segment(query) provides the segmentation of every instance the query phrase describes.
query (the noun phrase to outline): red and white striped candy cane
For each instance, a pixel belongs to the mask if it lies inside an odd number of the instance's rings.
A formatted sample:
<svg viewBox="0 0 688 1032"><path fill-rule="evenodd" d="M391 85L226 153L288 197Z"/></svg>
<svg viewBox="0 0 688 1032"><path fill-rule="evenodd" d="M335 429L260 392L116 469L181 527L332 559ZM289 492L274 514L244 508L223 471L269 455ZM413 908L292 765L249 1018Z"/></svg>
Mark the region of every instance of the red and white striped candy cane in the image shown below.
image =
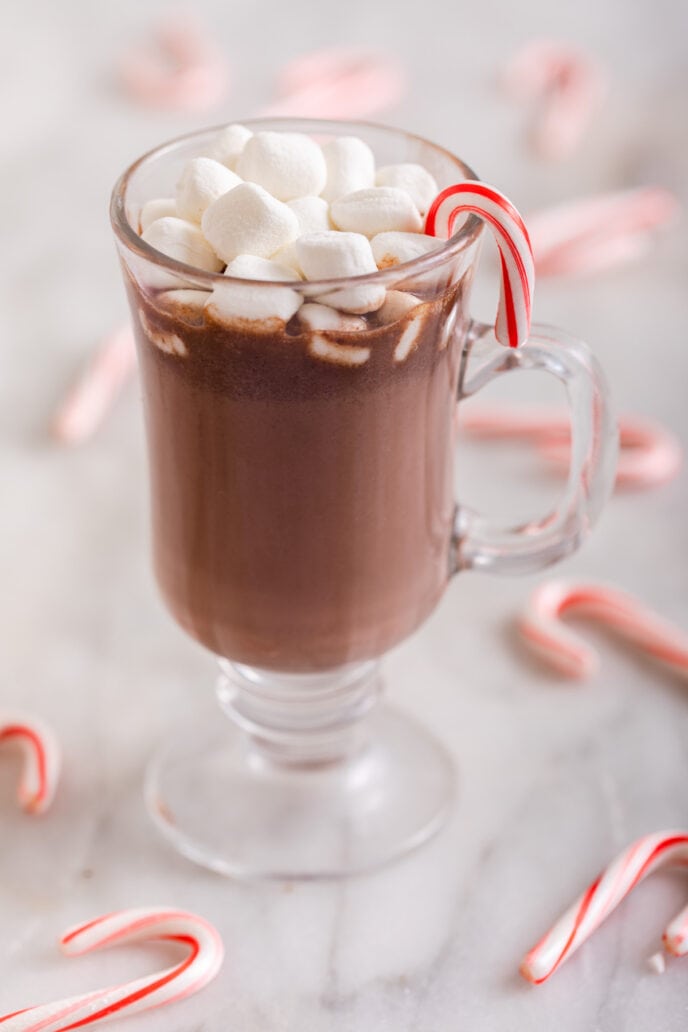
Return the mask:
<svg viewBox="0 0 688 1032"><path fill-rule="evenodd" d="M182 945L188 952L182 961L157 973L126 983L49 1004L41 1005L0 1016L0 1032L63 1032L180 1001L201 990L216 976L222 964L224 951L219 933L209 922L192 913L166 908L136 908L106 915L71 929L60 940L62 951L68 956L77 956L105 947L139 941L162 941Z"/></svg>
<svg viewBox="0 0 688 1032"><path fill-rule="evenodd" d="M569 458L570 421L566 412L559 408L536 407L504 404L496 406L478 405L459 405L459 427L469 433L482 438L532 441L541 453L564 472L568 470ZM677 437L659 423L626 413L618 418L619 442L620 447L616 473L616 488L652 488L672 480L680 471L683 459L682 447Z"/></svg>
<svg viewBox="0 0 688 1032"><path fill-rule="evenodd" d="M528 216L528 228L535 258L537 276L555 276L589 274L635 258L647 252L653 242L653 233L675 220L680 208L677 198L665 189L657 187L644 187L635 189L588 196L532 213Z"/></svg>
<svg viewBox="0 0 688 1032"><path fill-rule="evenodd" d="M612 587L597 583L560 580L545 581L535 589L518 621L518 627L523 640L533 652L567 677L583 679L595 672L599 662L597 652L562 624L561 618L564 613L571 612L584 616L611 629L649 656L683 678L688 678L688 634L660 617L634 597Z"/></svg>
<svg viewBox="0 0 688 1032"><path fill-rule="evenodd" d="M606 78L598 62L591 56L565 42L543 39L530 42L520 50L507 65L502 77L503 83L511 96L534 103L534 112L529 140L535 152L545 159L557 160L567 157L576 149L605 91Z"/></svg>
<svg viewBox="0 0 688 1032"><path fill-rule="evenodd" d="M468 213L475 214L490 225L499 250L501 263L501 283L500 300L495 327L498 342L514 348L526 341L530 331L535 272L532 249L527 229L518 211L504 195L493 187L477 181L467 180L443 189L433 202L427 214L425 229L426 234L445 239L449 238L459 217Z"/></svg>
<svg viewBox="0 0 688 1032"><path fill-rule="evenodd" d="M0 743L7 741L14 741L22 748L24 762L18 793L20 805L28 812L38 814L45 812L52 802L59 778L60 764L60 749L54 733L50 727L42 721L22 713L0 712Z"/></svg>
<svg viewBox="0 0 688 1032"><path fill-rule="evenodd" d="M688 955L688 907L686 907L668 924L663 934L663 942L665 947L668 952L675 956L680 957Z"/></svg>
<svg viewBox="0 0 688 1032"><path fill-rule="evenodd" d="M631 891L637 885L656 869L663 866L688 864L688 833L680 831L666 831L641 837L626 849L608 866L535 947L523 959L519 970L525 979L537 985L548 979L560 965L578 949ZM664 943L670 948L667 938L675 922L685 920L686 910L667 927Z"/></svg>
<svg viewBox="0 0 688 1032"><path fill-rule="evenodd" d="M105 337L61 404L54 418L52 430L54 436L64 444L77 444L90 437L100 424L136 367L136 357L133 333L130 324L125 324L111 332Z"/></svg>
<svg viewBox="0 0 688 1032"><path fill-rule="evenodd" d="M261 115L342 118L361 118L375 114L398 102L405 90L405 76L399 62L385 52L363 47L336 47L317 50L297 58L286 65L279 74L277 99L261 110Z"/></svg>

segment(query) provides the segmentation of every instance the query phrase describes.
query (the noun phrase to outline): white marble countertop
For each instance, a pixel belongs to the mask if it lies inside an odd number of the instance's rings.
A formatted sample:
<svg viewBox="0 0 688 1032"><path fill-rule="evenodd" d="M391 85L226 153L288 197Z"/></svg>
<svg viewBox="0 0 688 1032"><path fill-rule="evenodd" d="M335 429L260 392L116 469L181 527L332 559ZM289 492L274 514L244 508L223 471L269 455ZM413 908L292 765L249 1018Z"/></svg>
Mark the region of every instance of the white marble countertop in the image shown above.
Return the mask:
<svg viewBox="0 0 688 1032"><path fill-rule="evenodd" d="M686 972L677 961L659 978L645 967L665 921L687 901L688 883L681 873L654 876L546 986L534 991L516 975L520 956L615 852L638 834L688 823L688 702L685 686L600 636L602 672L584 687L562 683L521 654L508 628L532 582L463 575L422 632L387 659L390 696L431 728L456 756L460 779L459 807L452 827L421 852L377 875L337 884L246 887L204 872L173 854L150 826L140 797L143 767L156 743L212 690L214 661L179 632L157 598L148 563L145 468L139 402L133 385L96 439L78 450L59 450L46 436L48 414L97 338L126 314L106 213L110 186L125 162L194 121L135 109L116 91L111 72L118 53L163 8L160 3L41 2L10 5L0 47L3 153L0 186L4 207L0 318L0 557L3 642L2 703L34 710L53 722L65 746L66 774L54 810L38 822L14 810L15 765L8 749L0 755L0 1012L154 969L156 949L124 950L72 961L59 957L55 938L71 923L116 908L162 901L197 910L218 923L229 953L222 974L206 992L179 1006L129 1020L127 1029L269 1032L530 1032L672 1032L686 1027ZM411 80L407 99L388 118L452 147L526 210L573 194L656 181L680 190L688 178L686 8L675 0L548 5L532 0L513 5L428 3L408 18L389 2L225 4L204 0L197 5L232 58L233 97L207 120L245 115L269 98L274 70L287 56L340 39L384 45L403 58ZM609 372L618 407L661 418L686 440L688 372L685 229L666 235L644 262L586 280L541 284L536 315L590 341ZM578 155L560 167L533 162L520 144L523 114L493 88L497 66L520 42L539 32L562 36L594 48L611 71L611 95ZM676 622L688 627L688 479L685 475L659 491L615 496L593 537L561 572L602 577L637 592ZM463 446L462 485L472 504L530 513L557 489L527 449ZM478 293L477 314L489 316L497 291L486 267ZM494 395L533 398L541 385L526 379Z"/></svg>

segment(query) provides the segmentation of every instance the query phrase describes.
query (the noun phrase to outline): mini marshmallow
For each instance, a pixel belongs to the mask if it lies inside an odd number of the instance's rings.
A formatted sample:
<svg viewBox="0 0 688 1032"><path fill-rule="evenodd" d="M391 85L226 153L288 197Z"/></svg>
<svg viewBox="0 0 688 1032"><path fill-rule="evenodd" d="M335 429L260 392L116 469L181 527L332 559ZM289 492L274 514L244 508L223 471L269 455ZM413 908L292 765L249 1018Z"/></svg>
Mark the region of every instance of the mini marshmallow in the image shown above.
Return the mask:
<svg viewBox="0 0 688 1032"><path fill-rule="evenodd" d="M367 362L371 352L370 348L353 345L339 344L332 341L319 333L314 333L309 340L308 349L312 356L338 365L353 367L361 366Z"/></svg>
<svg viewBox="0 0 688 1032"><path fill-rule="evenodd" d="M300 280L300 276L291 269L274 261L247 254L240 254L227 265L224 274L229 277L245 279L279 282Z"/></svg>
<svg viewBox="0 0 688 1032"><path fill-rule="evenodd" d="M365 275L377 270L370 243L363 234L331 230L302 235L295 243L297 257L307 279L331 279Z"/></svg>
<svg viewBox="0 0 688 1032"><path fill-rule="evenodd" d="M299 225L299 236L315 232L332 230L329 214L329 205L323 198L315 196L305 196L287 202L287 206L293 211L297 218Z"/></svg>
<svg viewBox="0 0 688 1032"><path fill-rule="evenodd" d="M248 254L268 258L298 236L298 219L287 205L276 199L262 187L253 183L243 183L213 202L203 214L202 223L203 233L215 252L226 262L231 262L237 255Z"/></svg>
<svg viewBox="0 0 688 1032"><path fill-rule="evenodd" d="M145 335L149 341L165 353L173 356L182 357L188 354L186 346L184 342L177 334L159 329L152 324L142 309L139 309L138 314L141 327Z"/></svg>
<svg viewBox="0 0 688 1032"><path fill-rule="evenodd" d="M223 164L231 170L235 170L237 162L247 143L254 133L240 123L231 124L220 131L210 148L208 156Z"/></svg>
<svg viewBox="0 0 688 1032"><path fill-rule="evenodd" d="M330 209L331 217L334 223L339 229L363 234L369 238L386 231L399 231L420 232L422 225L420 214L409 196L405 191L392 187L372 187L353 192L334 201Z"/></svg>
<svg viewBox="0 0 688 1032"><path fill-rule="evenodd" d="M439 191L437 183L433 176L422 165L411 163L404 163L385 166L378 169L375 180L376 185L398 188L403 190L408 194L421 215L425 214Z"/></svg>
<svg viewBox="0 0 688 1032"><path fill-rule="evenodd" d="M241 179L222 164L208 157L197 157L187 162L177 185L176 202L178 214L189 221L200 223L204 211L218 198L240 184Z"/></svg>
<svg viewBox="0 0 688 1032"><path fill-rule="evenodd" d="M395 348L394 355L395 362L399 363L405 361L415 349L418 343L427 312L427 308L423 306L417 308L404 329Z"/></svg>
<svg viewBox="0 0 688 1032"><path fill-rule="evenodd" d="M327 170L321 148L305 134L264 131L255 134L248 141L236 165L237 172L244 179L263 187L279 200L284 201L309 195L319 195L325 185Z"/></svg>
<svg viewBox="0 0 688 1032"><path fill-rule="evenodd" d="M151 246L169 257L208 272L220 272L224 263L216 255L197 225L176 217L166 216L153 221L142 234L142 239Z"/></svg>
<svg viewBox="0 0 688 1032"><path fill-rule="evenodd" d="M371 246L378 268L387 268L416 259L443 245L445 241L426 234L391 231L378 234L371 239Z"/></svg>
<svg viewBox="0 0 688 1032"><path fill-rule="evenodd" d="M302 305L299 311L299 319L309 330L318 331L360 332L367 330L367 322L359 316L343 314L331 307L321 304L308 302Z"/></svg>
<svg viewBox="0 0 688 1032"><path fill-rule="evenodd" d="M175 318L194 326L202 325L204 318L203 312L204 306L210 295L209 291L190 289L171 289L156 294L153 300L156 307L168 316L173 314Z"/></svg>
<svg viewBox="0 0 688 1032"><path fill-rule="evenodd" d="M296 242L295 247L297 258L306 278L310 280L347 278L365 275L377 271L369 241L361 234L345 232L328 231L303 235ZM384 302L385 290L382 286L371 284L358 287L346 287L317 297L319 302L350 312L360 314L377 310Z"/></svg>
<svg viewBox="0 0 688 1032"><path fill-rule="evenodd" d="M382 324L387 324L395 322L401 319L421 303L420 299L414 295L404 291L388 290L383 304L377 313L377 317Z"/></svg>
<svg viewBox="0 0 688 1032"><path fill-rule="evenodd" d="M273 261L292 270L299 278L303 278L303 271L300 266L296 253L295 242L293 241L278 250L272 257Z"/></svg>
<svg viewBox="0 0 688 1032"><path fill-rule="evenodd" d="M327 180L321 195L330 203L347 194L375 185L375 160L371 148L357 137L339 137L323 145L322 150L327 170Z"/></svg>
<svg viewBox="0 0 688 1032"><path fill-rule="evenodd" d="M140 233L143 233L155 220L168 216L177 216L176 202L174 198L159 198L150 200L143 205L139 217Z"/></svg>
<svg viewBox="0 0 688 1032"><path fill-rule="evenodd" d="M229 263L224 274L231 278L230 283L217 285L206 306L214 317L220 321L246 320L264 322L267 330L271 329L274 321L287 322L301 306L302 298L298 292L288 287L259 287L238 283L235 279L248 279L275 282L299 279L289 269L274 262L248 254L241 254Z"/></svg>

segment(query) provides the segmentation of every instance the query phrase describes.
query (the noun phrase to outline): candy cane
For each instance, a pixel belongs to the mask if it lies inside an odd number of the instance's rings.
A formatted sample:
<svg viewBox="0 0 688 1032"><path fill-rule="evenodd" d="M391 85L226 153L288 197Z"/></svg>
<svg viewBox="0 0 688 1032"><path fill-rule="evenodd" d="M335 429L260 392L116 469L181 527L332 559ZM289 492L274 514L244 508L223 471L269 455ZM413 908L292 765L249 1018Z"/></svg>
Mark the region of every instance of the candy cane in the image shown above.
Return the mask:
<svg viewBox="0 0 688 1032"><path fill-rule="evenodd" d="M183 111L196 111L208 109L224 97L227 88L228 74L226 62L209 35L194 17L178 15L161 23L157 30L154 42L131 50L121 61L120 75L125 88L139 101L154 106Z"/></svg>
<svg viewBox="0 0 688 1032"><path fill-rule="evenodd" d="M577 147L606 89L606 78L599 65L592 57L567 44L549 40L535 40L523 47L508 64L503 75L503 84L510 94L523 101L534 102L535 110L529 139L536 153L547 159L556 160L569 156Z"/></svg>
<svg viewBox="0 0 688 1032"><path fill-rule="evenodd" d="M535 947L523 959L520 970L524 978L536 985L546 981L562 963L575 952L636 885L659 867L678 864L688 864L688 832L668 831L645 836L637 840L608 866ZM668 946L667 937L675 922L671 922L665 933L665 942ZM685 911L674 921L683 919Z"/></svg>
<svg viewBox="0 0 688 1032"><path fill-rule="evenodd" d="M500 300L495 327L497 341L514 348L527 340L530 329L534 284L534 260L528 233L520 215L508 199L493 187L476 181L468 180L445 188L434 200L427 214L425 229L426 234L446 239L451 236L457 219L463 214L472 213L488 223L493 231L500 254L502 274Z"/></svg>
<svg viewBox="0 0 688 1032"><path fill-rule="evenodd" d="M261 114L265 116L288 116L344 118L365 117L383 110L397 102L404 93L405 78L399 62L383 52L359 47L337 47L318 50L298 58L286 65L279 75L278 96L275 102L262 109Z"/></svg>
<svg viewBox="0 0 688 1032"><path fill-rule="evenodd" d="M578 679L586 678L598 669L597 652L561 623L561 615L570 612L585 616L609 628L679 676L688 679L688 635L677 627L660 617L633 596L599 583L553 580L545 582L535 589L518 621L518 627L523 640L535 653L567 677Z"/></svg>
<svg viewBox="0 0 688 1032"><path fill-rule="evenodd" d="M105 337L91 360L81 374L62 403L53 421L52 433L61 443L78 444L93 434L112 406L123 386L135 369L136 363L135 344L131 327L127 324L116 329Z"/></svg>
<svg viewBox="0 0 688 1032"><path fill-rule="evenodd" d="M38 814L45 812L51 804L59 778L60 764L60 749L53 731L43 722L22 714L13 714L0 712L0 744L4 741L14 741L21 746L24 756L23 769L18 791L19 804L28 812Z"/></svg>
<svg viewBox="0 0 688 1032"><path fill-rule="evenodd" d="M0 1016L0 1029L4 1032L63 1032L117 1017L130 1015L182 1000L203 989L217 974L222 964L224 951L219 933L210 923L194 914L172 909L135 908L106 915L71 929L65 933L60 942L62 950L67 956L77 956L105 947L139 941L167 941L180 944L189 950L184 960L155 974L126 983L49 1004L41 1005Z"/></svg>
<svg viewBox="0 0 688 1032"><path fill-rule="evenodd" d="M688 955L688 907L685 907L667 926L663 935L663 942L667 951L677 957Z"/></svg>
<svg viewBox="0 0 688 1032"><path fill-rule="evenodd" d="M558 408L506 405L492 406L480 404L469 406L459 406L459 426L472 435L484 438L532 441L541 453L564 472L568 470L569 460L570 423L566 412ZM652 488L672 480L680 471L683 458L682 447L678 439L668 430L655 422L632 415L621 415L618 420L619 440L620 447L616 475L616 488Z"/></svg>
<svg viewBox="0 0 688 1032"><path fill-rule="evenodd" d="M646 253L652 245L654 232L676 220L680 205L677 198L667 190L656 187L645 187L637 189L590 196L532 213L528 218L528 228L535 258L537 276L553 276L587 274L631 260Z"/></svg>

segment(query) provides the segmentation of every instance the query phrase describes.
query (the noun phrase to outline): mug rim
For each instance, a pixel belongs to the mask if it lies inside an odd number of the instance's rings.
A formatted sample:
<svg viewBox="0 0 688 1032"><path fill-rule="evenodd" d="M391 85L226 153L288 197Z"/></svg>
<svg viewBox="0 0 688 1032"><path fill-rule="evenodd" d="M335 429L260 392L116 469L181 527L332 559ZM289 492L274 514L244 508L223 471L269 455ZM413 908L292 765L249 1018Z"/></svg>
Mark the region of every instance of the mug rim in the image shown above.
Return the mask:
<svg viewBox="0 0 688 1032"><path fill-rule="evenodd" d="M140 169L169 154L181 145L195 138L219 132L231 124L239 123L249 128L338 135L351 135L356 128L372 130L416 141L432 149L454 163L465 179L478 180L477 176L466 163L451 151L418 134L378 123L368 121L265 116L227 122L181 134L150 149L130 164L118 178L113 188L110 203L110 220L116 237L130 252L188 281L192 280L205 284L210 291L219 283L239 283L258 288L273 288L277 286L287 286L294 290L313 287L328 290L340 289L352 284L388 285L432 270L458 255L478 238L483 228L483 222L474 214L470 214L457 232L439 247L412 260L362 275L328 279L269 281L227 276L224 272L209 272L177 260L163 253L144 241L126 216L126 194L132 179Z"/></svg>

